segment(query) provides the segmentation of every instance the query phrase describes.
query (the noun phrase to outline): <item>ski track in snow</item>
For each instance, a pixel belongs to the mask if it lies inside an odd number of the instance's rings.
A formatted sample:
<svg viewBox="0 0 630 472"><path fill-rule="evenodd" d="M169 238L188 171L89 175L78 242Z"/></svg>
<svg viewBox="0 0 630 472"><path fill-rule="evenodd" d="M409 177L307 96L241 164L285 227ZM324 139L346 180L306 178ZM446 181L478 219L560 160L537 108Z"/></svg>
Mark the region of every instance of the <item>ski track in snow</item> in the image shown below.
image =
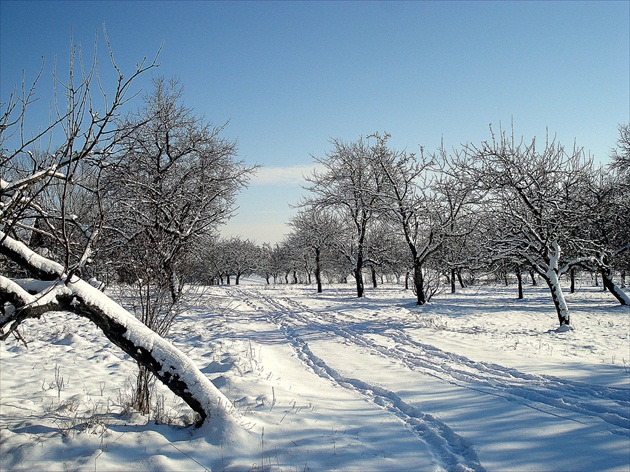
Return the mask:
<svg viewBox="0 0 630 472"><path fill-rule="evenodd" d="M339 318L335 312L314 310L289 297L272 297L257 289L233 289L249 307L267 313L268 320L278 326L304 363L317 374L347 388L353 389L400 418L435 451L436 456L447 470L484 470L469 442L438 419L405 403L396 393L360 380L346 377L328 365L312 352L300 331L323 331L383 357L396 359L410 370L488 395L494 395L547 414L584 424L595 421L602 421L612 427L609 432L630 437L630 402L627 389L601 386L572 381L548 375L529 374L516 369L492 363L474 361L466 357L415 340L405 330L415 328L411 314L406 325L392 324L385 328L372 326L364 322L353 324Z"/></svg>
<svg viewBox="0 0 630 472"><path fill-rule="evenodd" d="M528 406L538 402L538 410L543 406L562 409L588 416L596 417L622 429L612 430L616 433L630 436L630 401L627 390L569 381L552 376L527 374L516 369L488 363L474 361L464 356L444 351L436 347L413 340L403 329L390 329L385 332L365 327L366 334L385 336L396 344L394 348L384 347L368 337L356 331L342 328L336 325L334 315L326 312L315 313L294 300L284 298L280 301L291 309L285 309L285 315L297 310L309 313L309 318L299 315L291 314L302 323L312 322L313 317L325 317L328 324L318 326L360 346L372 349L380 354L400 360L410 369L422 372L467 388L472 388L483 393L503 396L509 400ZM546 409L547 413L555 414L553 410Z"/></svg>
<svg viewBox="0 0 630 472"><path fill-rule="evenodd" d="M247 305L258 311L263 310L269 313L268 320L279 328L296 352L300 360L316 374L343 387L356 391L379 406L391 412L399 418L422 440L426 443L433 452L435 458L445 470L457 472L470 471L482 472L486 470L481 464L470 442L456 433L451 428L434 416L424 413L403 401L395 392L368 383L358 379L346 377L331 367L322 359L313 353L306 342L292 325L296 322L301 324L306 322L305 318L297 313L294 308L302 312L309 310L289 298L275 299L265 295L259 291L247 291L237 288L232 290L240 295ZM267 305L265 310L259 305L261 302ZM252 301L252 294L255 294L255 301ZM351 339L345 335L338 333L345 338Z"/></svg>

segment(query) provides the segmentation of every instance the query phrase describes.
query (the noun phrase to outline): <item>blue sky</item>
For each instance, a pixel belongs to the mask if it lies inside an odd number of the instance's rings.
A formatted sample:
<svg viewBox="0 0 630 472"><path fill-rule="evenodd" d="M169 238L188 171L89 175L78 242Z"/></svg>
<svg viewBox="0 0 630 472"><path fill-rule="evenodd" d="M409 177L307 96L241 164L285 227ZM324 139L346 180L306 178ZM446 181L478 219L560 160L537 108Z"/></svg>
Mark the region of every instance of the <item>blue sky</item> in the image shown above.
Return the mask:
<svg viewBox="0 0 630 472"><path fill-rule="evenodd" d="M60 71L67 62L70 37L83 46L85 56L91 58L95 34L99 31L102 68L105 61L101 25L104 21L119 65L128 72L143 56L153 56L163 42L159 68L152 75L178 76L185 87L185 103L217 125L230 121L223 136L238 140L240 157L250 164L260 164L264 167L239 198L239 213L224 230L225 234L235 234L261 242L278 242L286 231L284 224L295 211L288 207L301 197L300 175L312 162L311 155L321 156L330 149L329 138L351 141L378 131L392 133L391 145L415 152L420 144L432 152L443 138L447 148L489 138L488 125L509 125L513 119L517 135L544 137L546 128L569 148L573 141L604 161L617 138L617 124L630 121L630 1L443 2L124 2L0 1L0 6L0 87L3 101L25 70L27 80L34 77L45 55L49 71L56 56ZM50 75L46 74L39 88L43 103L49 100ZM149 90L150 75L140 85Z"/></svg>

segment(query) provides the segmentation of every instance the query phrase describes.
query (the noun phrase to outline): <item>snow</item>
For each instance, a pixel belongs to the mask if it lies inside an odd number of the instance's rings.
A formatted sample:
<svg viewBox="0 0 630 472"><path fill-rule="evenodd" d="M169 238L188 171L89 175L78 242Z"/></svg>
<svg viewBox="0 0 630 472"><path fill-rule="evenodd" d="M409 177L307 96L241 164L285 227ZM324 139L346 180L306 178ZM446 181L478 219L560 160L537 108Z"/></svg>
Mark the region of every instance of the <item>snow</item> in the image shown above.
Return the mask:
<svg viewBox="0 0 630 472"><path fill-rule="evenodd" d="M79 279L66 285L89 306L97 307L100 312L104 313L117 324L125 328L124 337L133 342L134 346L145 349L161 364L163 373L167 369L177 374L180 380L185 383L188 389L196 399L203 402L204 400L215 403L202 405L205 411L213 411L217 413L235 413L230 402L206 377L202 376L198 370L182 352L170 343L166 343L153 331L133 316L120 305L87 282ZM140 348L137 353L141 353Z"/></svg>
<svg viewBox="0 0 630 472"><path fill-rule="evenodd" d="M212 287L200 294L173 326L170 339L232 403L241 416L215 416L199 430L188 426L192 416L186 405L160 384L155 388L162 405L158 415L167 425L125 409L136 368L130 358L106 339L95 325L75 315L48 313L43 321L27 320L22 331L30 347L13 340L0 346L0 470L68 470L261 471L345 470L552 471L596 470L627 471L630 466L630 311L600 289L582 285L575 294L564 293L571 312L573 330L558 333L555 311L546 287L525 287L525 300L516 300L516 287L481 286L435 297L429 305L416 307L412 293L391 285L367 290L365 299L356 299L353 284L328 287L319 295L312 286L267 286L260 284Z"/></svg>

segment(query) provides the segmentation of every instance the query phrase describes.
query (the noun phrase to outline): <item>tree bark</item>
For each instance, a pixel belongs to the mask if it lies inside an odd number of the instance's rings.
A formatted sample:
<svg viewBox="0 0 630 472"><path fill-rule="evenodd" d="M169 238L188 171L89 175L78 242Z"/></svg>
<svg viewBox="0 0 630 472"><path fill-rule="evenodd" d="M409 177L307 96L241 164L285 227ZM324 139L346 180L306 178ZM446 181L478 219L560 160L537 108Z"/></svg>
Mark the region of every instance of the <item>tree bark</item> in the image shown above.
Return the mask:
<svg viewBox="0 0 630 472"><path fill-rule="evenodd" d="M132 400L133 407L135 408L143 414L148 414L150 411L151 402L150 388L151 372L143 365L137 362L138 368L138 372L136 382L136 386Z"/></svg>
<svg viewBox="0 0 630 472"><path fill-rule="evenodd" d="M426 296L424 288L424 279L422 271L422 266L419 260L415 260L414 263L414 284L416 292L417 298L417 305L424 305L426 302Z"/></svg>
<svg viewBox="0 0 630 472"><path fill-rule="evenodd" d="M570 318L569 313L559 280L559 270L558 265L561 251L559 244L554 240L551 247L548 251L548 259L549 259L547 271L543 276L549 287L561 328L564 325L570 326Z"/></svg>
<svg viewBox="0 0 630 472"><path fill-rule="evenodd" d="M364 290L363 273L362 275L363 267L363 259L360 253L357 258L356 266L353 272L355 277L357 293L357 298L362 298L364 295Z"/></svg>
<svg viewBox="0 0 630 472"><path fill-rule="evenodd" d="M456 293L456 284L455 280L456 274L456 269L454 268L452 268L450 274L450 279L451 293Z"/></svg>
<svg viewBox="0 0 630 472"><path fill-rule="evenodd" d="M570 325L570 320L569 311L560 285L557 277L544 277L547 283L550 290L560 325Z"/></svg>
<svg viewBox="0 0 630 472"><path fill-rule="evenodd" d="M373 288L377 288L378 286L376 271L374 267L372 265L371 267L371 273Z"/></svg>
<svg viewBox="0 0 630 472"><path fill-rule="evenodd" d="M320 248L316 248L315 251L315 275L317 286L317 293L322 293L322 288L321 271L320 260L321 252Z"/></svg>
<svg viewBox="0 0 630 472"><path fill-rule="evenodd" d="M607 267L602 267L600 270L602 276L603 286L607 290L618 300L620 304L626 306L630 305L630 297L614 282L611 269Z"/></svg>
<svg viewBox="0 0 630 472"><path fill-rule="evenodd" d="M516 273L518 288L518 299L521 300L524 298L523 293L523 285L521 268L517 265L515 273L516 271Z"/></svg>
<svg viewBox="0 0 630 472"><path fill-rule="evenodd" d="M362 273L362 270L356 269L354 271L356 282L357 298L361 298L364 297L364 285Z"/></svg>

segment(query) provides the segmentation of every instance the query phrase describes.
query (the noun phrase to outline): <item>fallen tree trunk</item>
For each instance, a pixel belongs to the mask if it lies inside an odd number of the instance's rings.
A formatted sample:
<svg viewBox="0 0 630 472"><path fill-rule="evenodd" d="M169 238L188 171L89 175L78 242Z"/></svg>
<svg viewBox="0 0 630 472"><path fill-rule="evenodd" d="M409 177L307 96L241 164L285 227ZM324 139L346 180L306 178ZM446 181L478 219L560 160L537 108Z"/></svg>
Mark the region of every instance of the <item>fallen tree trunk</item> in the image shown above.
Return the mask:
<svg viewBox="0 0 630 472"><path fill-rule="evenodd" d="M103 293L78 277L74 276L69 281L61 265L39 255L23 244L0 232L0 253L22 266L40 280L51 281L43 290L31 295L17 282L0 275L0 303L2 310L0 317L0 338L4 341L26 318L38 318L47 311L69 311L88 318L100 328L108 339L142 365L146 367L176 395L183 399L199 416L196 426L200 426L215 413L227 412L234 414L232 404L196 366L184 353L138 320L130 313Z"/></svg>

